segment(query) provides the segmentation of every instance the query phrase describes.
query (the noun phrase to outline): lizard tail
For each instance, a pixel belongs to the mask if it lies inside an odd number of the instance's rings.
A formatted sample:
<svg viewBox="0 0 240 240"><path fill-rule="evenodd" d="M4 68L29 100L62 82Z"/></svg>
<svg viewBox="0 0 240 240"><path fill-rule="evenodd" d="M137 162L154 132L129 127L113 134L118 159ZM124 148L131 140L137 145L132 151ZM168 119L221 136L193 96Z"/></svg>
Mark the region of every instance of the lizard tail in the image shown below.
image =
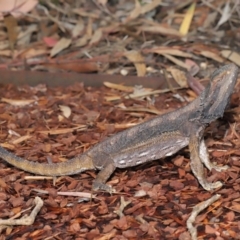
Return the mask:
<svg viewBox="0 0 240 240"><path fill-rule="evenodd" d="M1 158L12 165L22 170L36 174L49 176L53 176L72 175L88 170L96 169L95 168L93 164L92 158L86 154L83 154L69 160L69 161L58 163L40 163L26 160L17 156L1 147L0 148L0 158Z"/></svg>

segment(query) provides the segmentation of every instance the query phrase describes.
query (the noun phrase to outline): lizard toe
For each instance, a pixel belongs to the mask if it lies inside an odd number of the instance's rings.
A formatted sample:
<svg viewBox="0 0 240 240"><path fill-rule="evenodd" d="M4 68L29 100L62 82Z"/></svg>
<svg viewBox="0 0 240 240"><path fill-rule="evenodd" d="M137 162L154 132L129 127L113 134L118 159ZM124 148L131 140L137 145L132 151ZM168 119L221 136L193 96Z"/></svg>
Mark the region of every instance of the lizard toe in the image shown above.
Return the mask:
<svg viewBox="0 0 240 240"><path fill-rule="evenodd" d="M222 182L218 181L213 183L210 183L206 181L202 182L204 181L199 181L201 185L205 190L210 191L214 190L218 188L221 188L223 186Z"/></svg>
<svg viewBox="0 0 240 240"><path fill-rule="evenodd" d="M228 165L223 165L225 166L214 166L213 168L217 171L219 172L224 171L230 168L229 167Z"/></svg>
<svg viewBox="0 0 240 240"><path fill-rule="evenodd" d="M92 187L93 191L103 190L110 193L111 194L116 192L117 191L113 188L112 187L112 186L102 183L98 182L94 181L96 182L94 182Z"/></svg>

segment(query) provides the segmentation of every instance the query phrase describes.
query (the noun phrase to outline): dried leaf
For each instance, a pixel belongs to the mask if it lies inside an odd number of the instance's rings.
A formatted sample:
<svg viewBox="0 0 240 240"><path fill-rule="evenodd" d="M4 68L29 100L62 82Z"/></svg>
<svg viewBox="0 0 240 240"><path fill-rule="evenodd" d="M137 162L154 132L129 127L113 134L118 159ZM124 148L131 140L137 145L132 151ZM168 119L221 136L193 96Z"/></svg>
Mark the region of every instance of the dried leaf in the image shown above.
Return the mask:
<svg viewBox="0 0 240 240"><path fill-rule="evenodd" d="M9 42L10 47L12 51L13 51L15 43L16 43L17 37L17 28L18 24L16 20L13 16L9 15L5 17L4 18L4 22L7 29L8 36Z"/></svg>
<svg viewBox="0 0 240 240"><path fill-rule="evenodd" d="M59 105L60 110L61 110L64 117L69 118L71 114L71 110L70 107L62 105Z"/></svg>
<svg viewBox="0 0 240 240"><path fill-rule="evenodd" d="M229 50L222 50L221 53L222 56L230 60L236 64L236 65L240 66L240 54L236 52Z"/></svg>
<svg viewBox="0 0 240 240"><path fill-rule="evenodd" d="M12 105L22 107L33 103L37 100L29 100L31 99L27 100L28 99L22 100L18 100L3 98L1 98L1 101L4 102L8 103Z"/></svg>
<svg viewBox="0 0 240 240"><path fill-rule="evenodd" d="M121 91L126 92L133 92L133 87L129 86L125 86L120 84L118 84L107 82L102 83L107 87Z"/></svg>
<svg viewBox="0 0 240 240"><path fill-rule="evenodd" d="M149 50L145 50L143 51L147 53L151 52L159 54L165 54L177 56L188 58L193 58L193 54L182 51L178 49L174 49L173 47L156 47L158 48L147 49Z"/></svg>
<svg viewBox="0 0 240 240"><path fill-rule="evenodd" d="M232 15L230 6L230 2L228 1L227 1L223 10L222 15L220 19L217 24L217 28L230 19L231 15Z"/></svg>
<svg viewBox="0 0 240 240"><path fill-rule="evenodd" d="M55 45L52 49L50 53L51 57L55 56L56 55L63 50L69 47L72 41L71 39L63 38L61 38Z"/></svg>
<svg viewBox="0 0 240 240"><path fill-rule="evenodd" d="M11 135L15 136L20 137L20 136L17 132L12 130L13 129L9 129L8 131L9 135Z"/></svg>
<svg viewBox="0 0 240 240"><path fill-rule="evenodd" d="M21 56L23 58L27 59L39 56L47 55L48 54L48 50L43 48L35 49L36 48L31 48L29 49L22 54L18 55Z"/></svg>
<svg viewBox="0 0 240 240"><path fill-rule="evenodd" d="M0 40L0 50L3 50L9 48L10 44L8 40L4 41L3 39L1 42Z"/></svg>
<svg viewBox="0 0 240 240"><path fill-rule="evenodd" d="M108 0L97 0L98 3L104 6L107 4Z"/></svg>
<svg viewBox="0 0 240 240"><path fill-rule="evenodd" d="M183 87L187 87L188 86L187 81L186 74L182 71L178 69L171 67L169 68L168 69L169 73L170 72L174 79L179 85L179 86Z"/></svg>
<svg viewBox="0 0 240 240"><path fill-rule="evenodd" d="M11 57L12 55L12 51L10 50L4 50L0 51L0 56L2 56ZM14 53L14 55L15 55L15 54Z"/></svg>
<svg viewBox="0 0 240 240"><path fill-rule="evenodd" d="M163 56L167 58L167 59L171 61L177 65L186 69L187 69L189 72L191 67L184 62L170 55L166 54L162 54Z"/></svg>
<svg viewBox="0 0 240 240"><path fill-rule="evenodd" d="M214 12L213 12L207 15L207 17L203 24L203 28L205 29L213 27L212 26L212 24L216 22L216 19L218 15L218 12L216 11Z"/></svg>
<svg viewBox="0 0 240 240"><path fill-rule="evenodd" d="M22 136L17 139L11 142L14 144L18 144L23 142L33 137L29 135L24 135L26 136Z"/></svg>
<svg viewBox="0 0 240 240"><path fill-rule="evenodd" d="M89 44L90 46L95 44L99 42L101 39L103 35L103 32L101 28L98 28L94 33L91 39Z"/></svg>
<svg viewBox="0 0 240 240"><path fill-rule="evenodd" d="M205 232L209 234L216 234L217 230L217 229L214 228L209 225L206 225L205 228Z"/></svg>
<svg viewBox="0 0 240 240"><path fill-rule="evenodd" d="M75 38L79 36L83 31L85 27L84 23L82 19L79 19L77 23L73 29L72 32L72 37Z"/></svg>
<svg viewBox="0 0 240 240"><path fill-rule="evenodd" d="M171 26L167 27L163 26L160 24L155 24L155 26L145 26L139 27L139 30L146 32L149 32L155 34L160 34L170 36L181 37L181 35L177 30L170 27Z"/></svg>
<svg viewBox="0 0 240 240"><path fill-rule="evenodd" d="M57 44L57 40L55 38L51 37L44 37L43 40L45 44L49 47L53 47Z"/></svg>
<svg viewBox="0 0 240 240"><path fill-rule="evenodd" d="M240 213L240 204L236 202L233 202L232 205L231 209L234 211L236 211L236 212Z"/></svg>
<svg viewBox="0 0 240 240"><path fill-rule="evenodd" d="M32 34L37 31L38 31L38 25L36 24L32 24L27 27L26 27L24 31L22 31L18 34L18 38L17 43L19 45L28 45L30 43Z"/></svg>
<svg viewBox="0 0 240 240"><path fill-rule="evenodd" d="M180 27L179 31L184 37L188 32L194 15L196 4L197 3L193 2L188 9L185 15L182 23Z"/></svg>
<svg viewBox="0 0 240 240"><path fill-rule="evenodd" d="M4 0L0 0L0 19L2 19L4 14L2 13L9 13L15 17L16 18L17 18L30 11L38 4L38 0L7 0L9 1Z"/></svg>
<svg viewBox="0 0 240 240"><path fill-rule="evenodd" d="M221 63L225 61L224 60L223 58L218 55L220 54L211 51L205 50L201 51L200 52L201 55L214 60Z"/></svg>
<svg viewBox="0 0 240 240"><path fill-rule="evenodd" d="M87 35L84 35L84 36L76 40L75 45L77 47L82 47L86 45L87 45L89 38Z"/></svg>
<svg viewBox="0 0 240 240"><path fill-rule="evenodd" d="M139 15L144 14L150 11L151 11L157 7L162 3L162 0L154 0L150 2L145 4L140 5L139 1L135 1L135 7L134 9L130 14L126 21L126 22L132 20L132 19L136 19Z"/></svg>
<svg viewBox="0 0 240 240"><path fill-rule="evenodd" d="M140 77L141 76L145 76L146 74L146 66L144 62L144 58L143 57L138 51L132 50L133 51L129 51L125 53L125 55L135 66L137 71L137 75Z"/></svg>
<svg viewBox="0 0 240 240"><path fill-rule="evenodd" d="M226 216L227 220L230 221L234 221L235 217L235 213L232 211L231 211L227 213Z"/></svg>

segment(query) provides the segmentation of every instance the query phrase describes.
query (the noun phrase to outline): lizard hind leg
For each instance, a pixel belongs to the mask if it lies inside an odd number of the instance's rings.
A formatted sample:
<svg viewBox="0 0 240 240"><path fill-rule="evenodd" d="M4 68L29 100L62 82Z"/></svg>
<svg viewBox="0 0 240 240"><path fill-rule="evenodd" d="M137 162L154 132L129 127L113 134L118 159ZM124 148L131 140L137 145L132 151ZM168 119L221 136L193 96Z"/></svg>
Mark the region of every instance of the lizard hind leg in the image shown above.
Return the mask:
<svg viewBox="0 0 240 240"><path fill-rule="evenodd" d="M114 192L115 192L115 188L114 190L110 185L107 185L105 184L108 179L114 171L116 168L113 162L106 164L100 171L97 176L93 183L92 189L94 190L92 191L103 190L109 192L110 194Z"/></svg>
<svg viewBox="0 0 240 240"><path fill-rule="evenodd" d="M224 166L217 166L211 162L210 162L209 158L209 154L208 153L207 148L203 139L202 139L200 143L200 158L203 164L211 171L213 169L215 169L217 171L222 172L220 171L226 170L230 167L226 165Z"/></svg>

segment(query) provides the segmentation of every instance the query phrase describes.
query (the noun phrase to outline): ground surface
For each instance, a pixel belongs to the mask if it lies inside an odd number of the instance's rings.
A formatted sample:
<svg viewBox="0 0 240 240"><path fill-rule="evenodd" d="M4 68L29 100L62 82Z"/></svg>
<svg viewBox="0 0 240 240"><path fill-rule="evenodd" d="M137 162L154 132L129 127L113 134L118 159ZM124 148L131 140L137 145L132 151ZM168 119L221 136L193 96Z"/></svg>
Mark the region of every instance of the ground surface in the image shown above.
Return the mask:
<svg viewBox="0 0 240 240"><path fill-rule="evenodd" d="M140 5L133 1L97 1L42 1L20 19L7 16L1 26L2 46L0 53L2 69L29 71L94 73L101 78L103 73L111 76L106 79L114 81L114 74L151 77L159 76L168 83L170 78L178 82L177 90L170 83L167 89L157 89L167 93L151 94L152 90L137 86L122 87L128 85L124 77L123 84L113 85L106 83L101 88L85 87L80 82L68 87L50 87L41 83L34 87L2 84L0 88L1 103L0 101L1 146L24 158L34 161L45 162L50 161L54 162L65 161L83 152L106 137L160 114L179 108L194 100L202 89L201 80L208 81L211 72L218 67L229 62L240 65L240 59L237 53L239 42L239 1L230 1L229 5L224 1L197 1L194 11L193 1L149 1ZM0 239L190 239L186 226L186 221L194 206L215 194L202 189L190 170L188 149L186 147L175 156L132 168L116 170L108 183L114 186L118 193L111 195L101 192L91 198L86 193L91 193L91 184L97 173L90 171L77 175L58 178L55 184L50 179L25 179L29 174L0 161L0 218L6 219L19 214L29 214L35 196L40 196L44 200L44 205L33 224L29 226L13 226L2 230ZM223 118L213 123L206 129L205 137L212 161L221 165L228 164L231 168L224 173L208 172L209 181L221 180L225 185L215 193L222 194L221 198L200 214L196 219L199 239L240 239L240 231L239 154L239 98L240 90L237 84L228 109ZM192 9L193 18L187 19L187 14L191 15ZM18 26L18 31L12 31L13 26ZM142 97L136 96L143 93L148 96ZM68 196L61 196L67 192Z"/></svg>

